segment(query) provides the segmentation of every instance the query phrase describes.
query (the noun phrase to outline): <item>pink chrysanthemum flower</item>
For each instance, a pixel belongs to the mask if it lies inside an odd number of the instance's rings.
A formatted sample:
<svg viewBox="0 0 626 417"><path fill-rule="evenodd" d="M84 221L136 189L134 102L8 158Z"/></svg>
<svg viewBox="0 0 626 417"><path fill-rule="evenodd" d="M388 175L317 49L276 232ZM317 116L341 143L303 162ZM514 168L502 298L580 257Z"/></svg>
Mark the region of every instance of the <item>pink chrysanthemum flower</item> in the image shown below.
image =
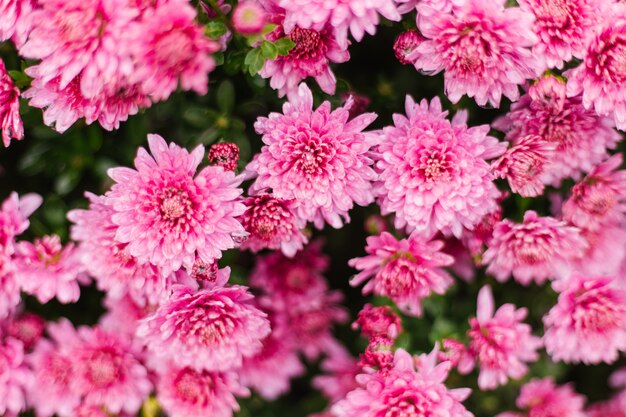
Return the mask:
<svg viewBox="0 0 626 417"><path fill-rule="evenodd" d="M611 285L616 279L607 277L585 277L576 275L562 285L556 287L562 291L559 295L558 303L548 313L544 318L544 323L546 328L544 339L547 351L554 361L564 361L570 363L596 364L602 362L611 363L617 360L620 351L626 351L626 291Z"/></svg>
<svg viewBox="0 0 626 417"><path fill-rule="evenodd" d="M274 31L267 35L268 40L275 41L286 36L296 44L286 56L279 56L273 60L266 60L259 74L264 78L270 78L270 86L278 92L280 97L287 95L292 98L298 95L298 85L308 77L313 77L323 91L331 95L335 94L336 86L336 78L329 65L331 63L342 63L348 61L350 57L347 47L340 47L329 28L322 28L318 30L306 29L296 26L287 35L282 26L278 26Z"/></svg>
<svg viewBox="0 0 626 417"><path fill-rule="evenodd" d="M401 17L393 0L371 0L364 4L361 0L277 0L276 4L285 9L285 27L289 33L296 26L307 29L321 30L328 25L333 27L337 41L342 48L347 50L348 42L348 30L358 43L362 40L366 32L373 36L380 21L379 14L392 21L399 21Z"/></svg>
<svg viewBox="0 0 626 417"><path fill-rule="evenodd" d="M207 153L207 158L209 163L223 167L227 171L235 171L237 167L240 155L239 147L235 143L225 142L221 142L223 143L212 144Z"/></svg>
<svg viewBox="0 0 626 417"><path fill-rule="evenodd" d="M588 172L608 156L607 149L613 149L622 136L613 129L614 124L610 119L598 116L591 110L587 110L582 106L581 97L565 98L565 93L560 91L564 88L564 82L553 77L543 77L529 93L511 106L511 111L505 116L495 121L493 127L506 133L506 138L513 142L530 135L537 135L550 143L554 143L558 146L540 176L543 183L558 186L562 179L570 177L578 180L583 172Z"/></svg>
<svg viewBox="0 0 626 417"><path fill-rule="evenodd" d="M412 64L415 61L416 57L412 54L421 43L426 40L419 32L414 29L409 30L401 33L396 39L393 46L394 54L401 64L406 65ZM407 58L412 55L412 59Z"/></svg>
<svg viewBox="0 0 626 417"><path fill-rule="evenodd" d="M19 112L19 100L20 92L13 82L5 67L4 63L0 58L0 127L2 139L4 146L8 147L12 139L21 140L24 136L23 124ZM0 8L0 15L2 15L1 6ZM0 7L2 2L0 1Z"/></svg>
<svg viewBox="0 0 626 417"><path fill-rule="evenodd" d="M502 282L506 280L512 275L514 279L523 285L527 285L533 280L539 284L543 283L548 279L556 279L565 278L571 271L572 261L582 256L587 247L587 243L580 233L579 229L551 217L539 217L535 211L527 211L524 215L523 223L518 224L506 219L496 225L489 246L483 257L483 263L488 265L487 272L495 276L498 281Z"/></svg>
<svg viewBox="0 0 626 417"><path fill-rule="evenodd" d="M374 306L370 304L366 304L358 314L358 318L352 325L352 329L361 329L361 334L369 338L383 337L394 341L402 331L402 326L400 317L388 306Z"/></svg>
<svg viewBox="0 0 626 417"><path fill-rule="evenodd" d="M455 389L449 390L443 383L447 377L450 369L450 363L434 364L432 360L423 360L415 371L415 362L411 355L402 349L398 349L395 354L392 368L385 373L362 374L357 377L360 387L348 393L346 398L335 404L331 410L338 417L376 417L385 415L392 416L430 415L434 416L469 417L473 416L461 403L470 393L470 389Z"/></svg>
<svg viewBox="0 0 626 417"><path fill-rule="evenodd" d="M264 145L246 169L258 176L251 188L252 193L271 188L275 197L280 199L295 200L294 211L299 219L314 222L315 226L321 229L325 221L335 228L340 228L344 221L349 221L348 211L356 204L363 206L370 204L374 199L371 182L377 177L371 166L373 162L369 155L370 149L378 139L374 135L362 132L377 116L372 113L365 114L348 121L351 101L341 108L331 111L331 103L327 101L314 111L312 92L305 84L300 84L298 96L283 105L283 114L271 113L268 118L259 118L255 124L256 131L263 136Z"/></svg>
<svg viewBox="0 0 626 417"><path fill-rule="evenodd" d="M516 404L520 409L525 409L528 411L522 416L533 417L545 416L564 417L586 417L587 415L584 410L585 397L575 392L572 386L568 384L559 386L555 384L552 378L546 378L542 379L534 379L524 385L521 389L520 394L517 399ZM502 413L496 417L506 417L509 413Z"/></svg>
<svg viewBox="0 0 626 417"><path fill-rule="evenodd" d="M614 276L625 281L621 281L626 284L626 275L624 275L623 264L626 260L626 232L626 228L622 225L615 225L607 224L595 230L583 229L582 234L589 245L583 256L575 260L574 266L574 270L581 274L589 276Z"/></svg>
<svg viewBox="0 0 626 417"><path fill-rule="evenodd" d="M18 0L0 0L0 16L3 16L0 20L0 42L8 40L14 35L18 21L22 13L22 3L29 3L28 1Z"/></svg>
<svg viewBox="0 0 626 417"><path fill-rule="evenodd" d="M568 77L567 86L567 93L570 97L582 95L582 102L586 109L593 108L598 115L613 118L618 129L626 131L626 97L623 93L623 84L626 79L626 73L623 56L626 50L626 5L618 1L608 5L603 12L603 18L596 30L588 46L582 63L577 67L564 73Z"/></svg>
<svg viewBox="0 0 626 417"><path fill-rule="evenodd" d="M236 31L245 35L252 35L260 33L263 29L267 20L267 14L264 8L259 4L253 1L248 0L238 3L233 12L232 19L233 25Z"/></svg>
<svg viewBox="0 0 626 417"><path fill-rule="evenodd" d="M490 286L485 286L480 290L478 298L477 314L475 318L470 319L470 329L467 334L470 339L469 352L475 359L480 371L478 379L478 385L481 390L490 390L507 383L508 379L518 379L524 376L528 371L527 363L540 359L537 351L542 345L541 338L532 335L532 326L521 322L527 315L527 309L523 308L516 309L513 304L504 304L496 311Z"/></svg>
<svg viewBox="0 0 626 417"><path fill-rule="evenodd" d="M571 61L573 57L582 58L599 19L598 12L600 4L595 0L520 0L519 4L521 8L535 16L534 31L540 40L533 48L533 55L540 63L538 70L543 70L556 67L562 70L564 62Z"/></svg>
<svg viewBox="0 0 626 417"><path fill-rule="evenodd" d="M482 106L488 104L499 108L502 94L515 102L519 97L518 86L534 76L533 63L529 48L537 42L537 36L532 32L533 16L517 7L506 7L506 0L489 0L469 1L458 1L458 6L453 7L452 11L444 12L427 4L418 4L418 28L428 40L422 43L414 52L415 58L414 65L418 70L433 73L444 71L446 96L454 103L458 102L465 93Z"/></svg>
<svg viewBox="0 0 626 417"><path fill-rule="evenodd" d="M590 174L572 188L572 194L564 203L562 207L563 218L582 229L593 231L623 222L626 211L626 170L618 170L623 160L622 154L617 154L596 167Z"/></svg>
<svg viewBox="0 0 626 417"><path fill-rule="evenodd" d="M29 242L21 242L17 244L14 260L16 266L15 277L23 290L27 293L35 296L41 303L45 304L53 298L57 298L62 303L76 302L80 296L80 290L79 283L85 283L87 278L84 274L77 249L70 243L64 247L56 234L35 240L34 244Z"/></svg>
<svg viewBox="0 0 626 417"><path fill-rule="evenodd" d="M161 306L155 313L143 320L136 333L156 357L173 360L180 366L188 366L198 370L222 371L241 366L243 358L253 356L262 349L262 341L270 332L270 326L265 314L251 304L253 296L247 292L245 287L232 286L224 288L206 289L196 291L187 287L176 288L169 301Z"/></svg>
<svg viewBox="0 0 626 417"><path fill-rule="evenodd" d="M25 350L30 351L40 339L42 337L45 327L45 321L41 316L31 313L23 313L13 317L12 317L7 327L7 335L22 342Z"/></svg>
<svg viewBox="0 0 626 417"><path fill-rule="evenodd" d="M5 337L0 342L0 414L4 415L17 414L26 409L26 397L25 392L33 382L31 371L26 366L24 362L23 344L18 340L10 337Z"/></svg>
<svg viewBox="0 0 626 417"><path fill-rule="evenodd" d="M623 393L614 397L607 401L600 403L593 404L587 411L586 417L626 417L626 399Z"/></svg>
<svg viewBox="0 0 626 417"><path fill-rule="evenodd" d="M472 229L485 214L495 211L498 206L497 199L500 194L493 183L489 164L484 160L500 156L505 150L505 145L488 135L489 129L487 125L469 128L465 124L467 113L459 112L450 123L446 118L447 112L442 111L440 99L436 97L429 104L426 99L417 104L407 95L406 104L406 116L394 114L394 125L384 128L378 151L379 155L376 166L380 174L377 188L382 214L395 213L395 224L397 228L407 227L410 231L414 229L428 235L434 234L437 230L460 237L464 227Z"/></svg>
<svg viewBox="0 0 626 417"><path fill-rule="evenodd" d="M506 178L512 191L524 197L535 197L543 194L544 189L544 185L541 179L541 175L545 169L556 149L556 144L545 141L542 137L534 135L529 135L518 140L507 150L503 156L493 163L493 167L495 175L502 178Z"/></svg>
<svg viewBox="0 0 626 417"><path fill-rule="evenodd" d="M245 200L246 211L240 220L244 227L249 234L246 240L242 243L241 247L256 252L266 248L271 249L280 249L286 256L293 257L308 241L308 237L301 232L305 225L294 216L292 209L294 202L275 198L268 194L262 194L257 196L250 197Z"/></svg>
<svg viewBox="0 0 626 417"><path fill-rule="evenodd" d="M151 155L141 147L135 160L136 170L128 168L113 168L107 172L116 183L106 195L106 201L113 209L112 221L118 226L115 237L119 243L127 243L126 252L141 262L149 262L163 269L166 275L182 266L190 270L197 256L208 264L220 257L223 250L233 248L236 244L232 236L245 234L243 227L235 218L244 212L245 206L237 200L242 191L238 186L242 179L220 167L214 166L205 167L195 176L196 171L203 158L204 148L200 145L191 153L173 143L168 146L164 139L157 135L149 135L148 139Z"/></svg>
<svg viewBox="0 0 626 417"><path fill-rule="evenodd" d="M321 363L320 367L324 374L314 377L312 381L312 386L321 391L330 402L334 403L345 398L348 393L359 387L356 379L357 375L363 372L357 361L341 344L338 344L327 352L327 356Z"/></svg>
<svg viewBox="0 0 626 417"><path fill-rule="evenodd" d="M106 308L106 312L101 316L98 323L99 327L106 331L125 335L133 339L140 321L155 312L159 305L147 304L139 304L131 297L127 295L120 298L112 296L108 292L103 302L103 306Z"/></svg>
<svg viewBox="0 0 626 417"><path fill-rule="evenodd" d="M204 36L203 27L194 22L196 11L187 1L167 1L146 10L139 22L127 29L130 47L137 64L131 78L131 82L141 84L141 91L156 101L165 100L175 91L179 83L184 90L191 90L203 95L208 92L208 75L215 67L215 63L210 54L219 51L219 45Z"/></svg>
<svg viewBox="0 0 626 417"><path fill-rule="evenodd" d="M195 417L200 416L223 417L232 417L234 411L240 411L235 396L248 396L249 392L239 384L235 372L222 372L200 371L187 367L181 368L171 364L160 367L158 371L157 398L169 417Z"/></svg>
<svg viewBox="0 0 626 417"><path fill-rule="evenodd" d="M441 241L425 241L421 235L412 234L408 239L398 240L388 232L384 232L379 236L368 236L366 251L369 255L361 258L355 258L349 261L349 265L361 271L350 282L354 287L371 278L362 290L364 294L372 293L391 298L404 313L419 317L422 313L421 301L434 293L443 294L453 282L452 277L441 268L451 265L454 261L452 257L440 251L445 244Z"/></svg>

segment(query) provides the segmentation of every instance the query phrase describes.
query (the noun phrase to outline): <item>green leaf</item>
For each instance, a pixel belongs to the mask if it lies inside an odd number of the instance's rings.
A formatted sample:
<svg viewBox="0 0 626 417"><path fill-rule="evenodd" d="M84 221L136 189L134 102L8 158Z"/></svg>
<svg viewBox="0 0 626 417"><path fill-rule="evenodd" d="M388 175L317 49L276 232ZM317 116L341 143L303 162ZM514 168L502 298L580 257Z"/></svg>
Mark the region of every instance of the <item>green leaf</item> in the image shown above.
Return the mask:
<svg viewBox="0 0 626 417"><path fill-rule="evenodd" d="M285 38L278 39L274 44L278 52L278 55L283 56L284 56L288 55L291 50L295 46L295 42L289 38L287 37L283 37Z"/></svg>
<svg viewBox="0 0 626 417"><path fill-rule="evenodd" d="M19 89L23 89L29 86L32 80L29 76L27 76L24 72L15 70L9 70L8 73L15 83L15 84Z"/></svg>
<svg viewBox="0 0 626 417"><path fill-rule="evenodd" d="M260 48L262 53L262 56L266 59L275 60L278 55L278 51L276 46L272 43L268 41L263 41L261 44Z"/></svg>
<svg viewBox="0 0 626 417"><path fill-rule="evenodd" d="M230 114L234 108L235 98L235 92L233 84L227 80L220 84L217 90L216 94L217 104L219 109L226 114Z"/></svg>
<svg viewBox="0 0 626 417"><path fill-rule="evenodd" d="M226 25L222 22L217 20L212 20L205 25L205 35L212 39L217 39L227 33L228 29Z"/></svg>
<svg viewBox="0 0 626 417"><path fill-rule="evenodd" d="M255 48L248 52L245 58L244 63L250 75L254 76L260 71L264 63L264 59L260 48Z"/></svg>

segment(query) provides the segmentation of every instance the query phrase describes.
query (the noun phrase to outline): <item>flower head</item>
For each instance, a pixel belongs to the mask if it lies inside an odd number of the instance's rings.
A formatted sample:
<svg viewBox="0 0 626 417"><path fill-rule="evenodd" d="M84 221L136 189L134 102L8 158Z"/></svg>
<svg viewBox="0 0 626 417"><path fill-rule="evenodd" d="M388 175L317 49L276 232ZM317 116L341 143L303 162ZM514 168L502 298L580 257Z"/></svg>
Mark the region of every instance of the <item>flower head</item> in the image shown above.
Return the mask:
<svg viewBox="0 0 626 417"><path fill-rule="evenodd" d="M32 349L42 336L45 328L45 321L41 316L31 313L22 313L10 319L7 330L7 335L22 342L24 349L28 351Z"/></svg>
<svg viewBox="0 0 626 417"><path fill-rule="evenodd" d="M0 414L4 415L17 414L26 409L26 390L33 381L31 371L26 367L23 346L19 340L9 337L0 340Z"/></svg>
<svg viewBox="0 0 626 417"><path fill-rule="evenodd" d="M249 0L238 3L234 10L232 17L234 28L240 33L247 35L251 35L260 33L266 24L267 14L264 8L259 4Z"/></svg>
<svg viewBox="0 0 626 417"><path fill-rule="evenodd" d="M393 47L396 58L404 65L412 64L415 59L414 54L411 59L408 58L422 42L426 40L420 33L413 29L411 29L398 35L394 43Z"/></svg>
<svg viewBox="0 0 626 417"><path fill-rule="evenodd" d="M527 417L543 416L550 417L586 417L584 410L585 397L576 393L571 385L556 385L551 377L542 379L534 379L527 383L522 387L516 403L519 408L527 410ZM497 417L505 417L506 414Z"/></svg>
<svg viewBox="0 0 626 417"><path fill-rule="evenodd" d="M4 63L0 58L0 129L3 143L5 147L8 147L12 139L21 140L24 136L23 124L19 112L19 102L20 92L13 82L5 67ZM2 3L0 0L0 13L1 15Z"/></svg>
<svg viewBox="0 0 626 417"><path fill-rule="evenodd" d="M236 144L229 142L223 142L221 143L213 144L209 149L207 156L209 163L223 167L227 171L232 171L236 170L239 159L240 153L238 146Z"/></svg>
<svg viewBox="0 0 626 417"><path fill-rule="evenodd" d="M360 328L363 335L369 338L382 337L388 338L394 341L402 330L401 319L393 311L389 306L374 306L367 303L359 313L357 320L352 324L353 329Z"/></svg>

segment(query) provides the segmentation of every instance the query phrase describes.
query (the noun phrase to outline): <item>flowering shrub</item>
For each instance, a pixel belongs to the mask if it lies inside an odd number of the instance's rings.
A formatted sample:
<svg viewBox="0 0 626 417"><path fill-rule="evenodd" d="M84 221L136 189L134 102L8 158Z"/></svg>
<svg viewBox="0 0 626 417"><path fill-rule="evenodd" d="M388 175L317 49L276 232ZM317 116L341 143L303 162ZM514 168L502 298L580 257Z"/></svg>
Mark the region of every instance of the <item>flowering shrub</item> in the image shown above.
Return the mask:
<svg viewBox="0 0 626 417"><path fill-rule="evenodd" d="M626 416L626 174L623 137L626 130L626 2L619 0L0 0L0 395L0 417L615 417Z"/></svg>

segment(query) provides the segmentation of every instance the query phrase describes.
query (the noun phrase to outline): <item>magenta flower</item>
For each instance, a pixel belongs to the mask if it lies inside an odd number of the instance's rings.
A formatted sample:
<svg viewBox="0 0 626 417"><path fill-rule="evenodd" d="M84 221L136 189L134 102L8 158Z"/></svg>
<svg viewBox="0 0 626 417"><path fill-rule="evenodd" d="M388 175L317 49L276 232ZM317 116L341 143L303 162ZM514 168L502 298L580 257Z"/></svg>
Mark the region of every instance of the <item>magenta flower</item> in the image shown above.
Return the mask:
<svg viewBox="0 0 626 417"><path fill-rule="evenodd" d="M426 40L420 33L413 29L401 33L396 39L393 46L394 54L401 64L406 65L411 64L415 61L416 57L412 54L421 43ZM412 59L408 58L412 55Z"/></svg>
<svg viewBox="0 0 626 417"><path fill-rule="evenodd" d="M424 42L414 51L416 69L432 74L444 71L446 96L455 104L465 93L482 106L489 104L499 108L502 94L515 102L519 97L518 87L535 74L529 47L533 46L537 41L537 37L532 31L533 15L517 7L506 7L506 0L483 0L473 1L463 0L450 10L443 13L439 8L424 4L418 4L418 28L428 40Z"/></svg>
<svg viewBox="0 0 626 417"><path fill-rule="evenodd" d="M564 278L571 272L572 262L583 255L588 246L579 229L551 217L539 217L535 211L527 211L524 215L523 223L518 224L506 219L496 225L489 246L483 257L483 263L488 265L487 272L501 282L505 281L512 275L514 279L523 285L527 285L533 280L539 284L543 283L548 279L557 279Z"/></svg>
<svg viewBox="0 0 626 417"><path fill-rule="evenodd" d="M241 366L243 358L253 356L262 349L262 341L270 332L270 326L265 314L251 304L253 296L240 286L231 286L223 288L203 289L196 292L190 288L181 286L175 290L170 300L158 308L155 313L142 320L136 333L154 356L160 359L173 360L180 366L193 368L199 371L225 371Z"/></svg>
<svg viewBox="0 0 626 417"><path fill-rule="evenodd" d="M273 60L266 60L259 74L264 78L270 78L270 86L278 91L280 98L286 94L289 98L297 97L299 83L309 77L313 77L323 91L331 95L335 94L336 86L336 78L329 65L331 63L342 63L348 61L350 56L346 46L340 47L330 29L322 28L318 30L301 28L297 26L286 33L284 27L280 25L267 36L268 40L275 41L286 36L296 44L286 56L279 56Z"/></svg>
<svg viewBox="0 0 626 417"><path fill-rule="evenodd" d="M442 111L440 99L436 97L429 103L424 99L418 105L407 95L406 104L406 116L394 114L394 125L384 128L378 151L377 169L380 175L376 189L382 214L395 213L395 227L419 231L426 235L433 235L437 230L460 237L464 227L472 230L484 215L497 209L499 192L493 183L489 164L484 160L500 156L506 147L488 134L489 129L487 125L469 128L465 124L467 113L459 112L450 123L446 118L447 112Z"/></svg>
<svg viewBox="0 0 626 417"><path fill-rule="evenodd" d="M191 153L173 143L168 146L163 138L157 135L149 135L148 139L151 155L141 147L135 160L136 170L128 168L113 168L107 172L116 183L106 195L106 202L113 210L112 221L118 226L115 236L117 242L129 245L124 249L141 263L148 262L163 269L166 275L184 266L190 271L197 257L207 264L220 257L223 250L235 247L233 236L245 234L244 229L235 218L244 212L245 206L237 200L242 191L238 186L242 179L218 166L208 166L195 175L198 166L203 159L204 148L200 145Z"/></svg>
<svg viewBox="0 0 626 417"><path fill-rule="evenodd" d="M245 35L253 35L261 32L267 22L267 14L264 8L259 4L253 1L246 0L237 4L234 10L232 17L233 25L236 31Z"/></svg>
<svg viewBox="0 0 626 417"><path fill-rule="evenodd" d="M467 334L470 339L469 352L474 358L480 370L478 381L478 385L481 390L490 390L507 383L508 379L521 379L528 371L527 363L536 361L540 358L537 351L542 345L541 338L532 335L532 326L521 322L527 315L527 309L523 308L516 309L513 304L505 304L495 310L493 295L489 286L485 286L480 291L478 297L477 316L470 319L470 329Z"/></svg>
<svg viewBox="0 0 626 417"><path fill-rule="evenodd" d="M6 331L7 335L22 342L23 346L26 351L30 351L40 339L42 337L45 327L45 321L41 316L31 313L22 313L10 319Z"/></svg>
<svg viewBox="0 0 626 417"><path fill-rule="evenodd" d="M19 112L19 101L20 91L14 84L5 67L4 63L0 58L0 128L2 135L2 140L5 147L9 146L12 139L21 140L24 136L23 124ZM0 0L0 15L2 15L1 7L2 3ZM0 21L0 32L2 23Z"/></svg>
<svg viewBox="0 0 626 417"><path fill-rule="evenodd" d="M609 277L585 277L576 275L569 280L556 288L563 291L559 294L558 302L543 319L546 328L544 338L546 349L554 361L564 361L570 363L596 364L601 362L612 363L618 359L619 352L626 351L626 291L612 285L615 280Z"/></svg>
<svg viewBox="0 0 626 417"><path fill-rule="evenodd" d="M169 417L195 417L199 416L232 417L234 411L240 411L235 396L248 396L249 392L238 383L236 376L233 372L222 372L200 371L188 367L184 368L177 367L171 364L158 367L157 398Z"/></svg>
<svg viewBox="0 0 626 417"><path fill-rule="evenodd" d="M293 257L308 242L308 238L302 231L305 225L294 216L292 209L295 202L275 198L268 194L262 194L255 196L245 199L246 210L240 220L249 237L242 243L241 248L249 249L255 253L263 249L280 249L285 256Z"/></svg>
<svg viewBox="0 0 626 417"><path fill-rule="evenodd" d="M0 414L5 415L16 414L26 410L26 395L25 391L34 382L31 372L26 366L22 343L18 340L10 337L7 337L0 341Z"/></svg>
<svg viewBox="0 0 626 417"><path fill-rule="evenodd" d="M368 338L375 338L380 337L395 340L402 331L402 326L400 317L395 314L391 307L387 306L374 306L370 304L366 304L358 314L358 318L352 325L352 329L361 329L362 335Z"/></svg>
<svg viewBox="0 0 626 417"><path fill-rule="evenodd" d="M341 108L331 111L331 104L327 101L314 111L311 90L304 84L300 84L298 96L283 105L283 114L271 113L268 118L259 118L255 124L256 131L263 136L264 145L246 169L256 175L256 180L251 187L251 192L255 193L271 188L275 198L294 201L294 214L304 221L312 221L320 230L326 222L335 228L340 228L344 221L349 221L348 211L356 204L363 206L370 204L374 199L371 182L376 176L371 166L373 162L369 155L370 149L376 142L374 135L361 132L377 117L372 113L365 114L348 121L352 100Z"/></svg>
<svg viewBox="0 0 626 417"><path fill-rule="evenodd" d="M575 417L586 417L587 415L584 410L585 397L576 393L571 385L556 385L551 377L542 379L534 379L524 385L521 389L520 394L517 399L516 404L519 408L528 410L523 415L529 417L542 416ZM508 413L498 414L498 417L506 417Z"/></svg>
<svg viewBox="0 0 626 417"><path fill-rule="evenodd" d="M222 142L211 145L207 153L207 159L211 164L221 166L227 171L234 171L237 169L240 153L238 146L234 143L228 142Z"/></svg>
<svg viewBox="0 0 626 417"><path fill-rule="evenodd" d="M407 239L397 240L389 232L384 232L379 236L368 237L366 251L370 255L360 258L355 258L349 261L349 265L361 271L349 282L354 287L371 278L362 290L364 294L372 293L391 298L404 313L419 317L422 313L421 301L434 293L443 294L453 282L452 277L441 268L451 265L454 261L452 257L441 252L444 245L443 241L424 241L422 236L413 234Z"/></svg>

